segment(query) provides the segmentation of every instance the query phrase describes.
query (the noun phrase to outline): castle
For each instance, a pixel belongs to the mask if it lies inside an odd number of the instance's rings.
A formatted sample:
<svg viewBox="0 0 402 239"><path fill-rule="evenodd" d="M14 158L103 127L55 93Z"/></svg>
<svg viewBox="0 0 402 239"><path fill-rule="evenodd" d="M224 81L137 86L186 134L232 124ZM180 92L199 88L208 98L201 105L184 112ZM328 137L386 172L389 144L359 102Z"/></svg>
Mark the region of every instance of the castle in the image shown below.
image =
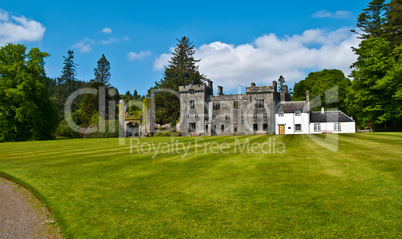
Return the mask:
<svg viewBox="0 0 402 239"><path fill-rule="evenodd" d="M268 134L301 134L334 133L355 133L355 123L353 119L340 111L326 111L322 108L321 112L310 112L310 105L309 92L306 92L306 101L290 101L291 97L285 84L283 92L277 92L277 82L274 80L272 86L257 86L253 83L245 89L245 94L224 95L223 91L223 87L219 86L217 95L213 95L213 84L211 80L206 84L179 86L180 102L180 125L179 130L182 136L237 135Z"/></svg>
<svg viewBox="0 0 402 239"><path fill-rule="evenodd" d="M284 85L284 92L277 92L277 84L274 80L272 86L257 86L251 82L251 86L246 88L245 94L224 95L222 86L218 86L218 95L213 95L213 82L208 80L207 84L179 86L180 100L180 131L181 135L224 135L247 134L275 134L275 119L276 107L279 102L290 101L290 95L288 92L288 87Z"/></svg>

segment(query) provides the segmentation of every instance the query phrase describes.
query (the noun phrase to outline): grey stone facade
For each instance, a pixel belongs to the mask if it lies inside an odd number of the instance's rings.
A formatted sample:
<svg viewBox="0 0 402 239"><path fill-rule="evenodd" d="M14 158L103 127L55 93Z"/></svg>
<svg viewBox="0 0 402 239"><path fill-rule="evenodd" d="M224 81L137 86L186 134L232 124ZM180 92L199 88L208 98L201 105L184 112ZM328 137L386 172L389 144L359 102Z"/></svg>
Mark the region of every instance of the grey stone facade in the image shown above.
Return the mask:
<svg viewBox="0 0 402 239"><path fill-rule="evenodd" d="M277 83L274 81L272 86L256 86L252 82L250 87L246 87L246 94L224 95L222 86L218 86L218 95L213 95L212 83L210 80L207 84L179 86L180 100L180 131L181 135L219 135L252 134L275 134L275 115L276 107L280 101L290 101L290 95L287 91L287 85L285 88L285 92L277 93Z"/></svg>

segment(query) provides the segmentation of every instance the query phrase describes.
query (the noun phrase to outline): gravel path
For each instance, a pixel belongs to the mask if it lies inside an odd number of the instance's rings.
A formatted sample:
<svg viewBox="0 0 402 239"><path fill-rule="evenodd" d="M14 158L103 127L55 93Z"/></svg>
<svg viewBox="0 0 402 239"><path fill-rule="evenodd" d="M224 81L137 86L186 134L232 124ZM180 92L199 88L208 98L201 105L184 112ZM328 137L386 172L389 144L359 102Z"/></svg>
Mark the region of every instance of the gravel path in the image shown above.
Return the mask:
<svg viewBox="0 0 402 239"><path fill-rule="evenodd" d="M62 238L59 233L59 228L55 226L54 220L46 207L31 193L26 189L12 182L2 178L0 178L0 239L22 238L26 239L35 238L42 238L46 239L51 238Z"/></svg>

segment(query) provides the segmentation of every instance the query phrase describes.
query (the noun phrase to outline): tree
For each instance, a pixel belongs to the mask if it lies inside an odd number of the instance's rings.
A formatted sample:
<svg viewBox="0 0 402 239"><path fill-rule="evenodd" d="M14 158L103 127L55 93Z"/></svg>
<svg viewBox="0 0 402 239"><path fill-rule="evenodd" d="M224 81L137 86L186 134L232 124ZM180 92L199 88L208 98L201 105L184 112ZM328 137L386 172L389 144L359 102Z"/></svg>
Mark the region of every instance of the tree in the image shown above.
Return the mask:
<svg viewBox="0 0 402 239"><path fill-rule="evenodd" d="M323 69L325 70L315 72L311 72L305 79L295 84L293 91L292 100L305 100L305 95L306 91L310 91L310 100L319 95L321 102L321 106L328 107L337 107L341 110L347 112L347 109L345 105L345 100L350 87L351 81L345 77L343 71L335 69L327 70L329 69ZM338 86L338 92L333 92L338 94L335 94L333 98L328 98L328 92L326 95L326 92L336 86ZM329 100L331 102L326 102Z"/></svg>
<svg viewBox="0 0 402 239"><path fill-rule="evenodd" d="M283 76L281 75L278 80L279 86L279 92L284 92L284 86L285 80Z"/></svg>
<svg viewBox="0 0 402 239"><path fill-rule="evenodd" d="M99 114L99 110L100 110L105 112L105 117L108 117L109 113L115 113L113 112L108 112L108 102L112 100L118 100L118 94L117 90L109 84L110 79L111 75L110 70L110 63L102 53L102 57L97 61L97 66L94 70L94 74L95 78L90 81L88 85L91 88L97 89L97 91L101 87L105 87L105 101L104 108L99 109L100 105L99 104L99 94L97 95L89 94L85 94L81 102L80 122L84 125L89 125L93 116ZM115 96L111 96L108 92L113 89L116 93Z"/></svg>
<svg viewBox="0 0 402 239"><path fill-rule="evenodd" d="M102 57L98 60L97 65L98 66L94 69L95 81L103 83L105 86L109 86L110 76L111 78L110 67L110 63L102 53Z"/></svg>
<svg viewBox="0 0 402 239"><path fill-rule="evenodd" d="M402 113L402 61L401 57L402 49L402 45L392 50L389 42L382 38L375 38L373 37L361 42L359 46L355 51L358 56L357 62L353 65L355 69L351 72L354 79L351 87L351 91L348 95L347 102L349 108L353 110L352 114L356 117L361 126L367 123L373 123L378 126L390 126L397 127L401 125Z"/></svg>
<svg viewBox="0 0 402 239"><path fill-rule="evenodd" d="M83 82L77 82L76 75L76 69L77 65L74 61L74 52L68 49L67 56L63 56L64 60L63 65L64 63L63 69L61 72L61 76L57 78L57 84L52 95L55 99L58 110L60 115L64 118L64 109L67 98L76 90L83 85ZM73 105L73 109L76 109L78 107L75 105Z"/></svg>
<svg viewBox="0 0 402 239"><path fill-rule="evenodd" d="M369 3L367 8L363 9L363 11L358 17L356 26L361 30L361 34L355 30L350 31L360 34L359 39L367 39L371 37L382 37L384 32L383 27L384 22L385 24L385 20L384 13L385 15L386 6L384 3L385 0L374 0Z"/></svg>
<svg viewBox="0 0 402 239"><path fill-rule="evenodd" d="M135 100L138 98L138 94L136 90L135 90L133 94L134 101Z"/></svg>
<svg viewBox="0 0 402 239"><path fill-rule="evenodd" d="M124 96L131 97L131 95L130 91L128 91L124 94L126 95Z"/></svg>
<svg viewBox="0 0 402 239"><path fill-rule="evenodd" d="M194 59L195 50L193 43L185 36L180 39L174 51L167 67L165 67L164 76L159 82L155 82L156 86L153 89L169 89L178 92L180 86L192 84L201 84L207 79L204 75L200 73L196 64L199 60ZM155 94L156 122L161 123L175 123L180 115L180 103L178 98L174 94L163 92Z"/></svg>
<svg viewBox="0 0 402 239"><path fill-rule="evenodd" d="M402 43L402 36L401 38L402 30L402 0L392 0L387 4L386 17L386 21L384 25L384 36L390 43L391 50L401 45Z"/></svg>
<svg viewBox="0 0 402 239"><path fill-rule="evenodd" d="M42 52L37 48L33 48L26 54L26 47L20 44L8 44L0 48L0 141L12 141L50 139L58 123L58 116L55 106L49 97L49 93L45 85L47 79L44 67L45 63L44 58L50 55L46 52Z"/></svg>

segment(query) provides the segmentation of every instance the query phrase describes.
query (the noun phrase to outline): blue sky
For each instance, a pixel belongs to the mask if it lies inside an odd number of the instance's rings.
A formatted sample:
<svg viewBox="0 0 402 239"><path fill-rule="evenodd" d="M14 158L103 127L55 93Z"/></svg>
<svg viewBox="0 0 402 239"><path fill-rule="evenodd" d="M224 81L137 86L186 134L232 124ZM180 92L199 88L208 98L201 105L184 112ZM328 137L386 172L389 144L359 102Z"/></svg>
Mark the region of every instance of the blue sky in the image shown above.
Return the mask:
<svg viewBox="0 0 402 239"><path fill-rule="evenodd" d="M58 77L62 69L63 57L69 49L74 50L76 63L78 63L77 78L87 81L93 78L93 71L99 58L104 54L111 64L112 83L122 95L129 89L131 93L136 89L141 94L145 94L147 90L163 77L163 68L170 56L170 51L177 43L176 39L186 35L194 43L197 50L197 57L201 58L200 71L213 81L215 87L221 84L228 93L236 92L238 86L247 86L253 81L260 85L269 85L282 74L290 86L306 77L310 72L327 68L338 68L349 74L348 66L356 59L349 47L357 46L359 42L354 35L348 32L355 26L357 17L367 5L369 1L213 1L123 1L7 1L0 4L0 44L4 46L5 42L21 43L29 47L38 47L52 55L46 59L46 69L49 77Z"/></svg>

